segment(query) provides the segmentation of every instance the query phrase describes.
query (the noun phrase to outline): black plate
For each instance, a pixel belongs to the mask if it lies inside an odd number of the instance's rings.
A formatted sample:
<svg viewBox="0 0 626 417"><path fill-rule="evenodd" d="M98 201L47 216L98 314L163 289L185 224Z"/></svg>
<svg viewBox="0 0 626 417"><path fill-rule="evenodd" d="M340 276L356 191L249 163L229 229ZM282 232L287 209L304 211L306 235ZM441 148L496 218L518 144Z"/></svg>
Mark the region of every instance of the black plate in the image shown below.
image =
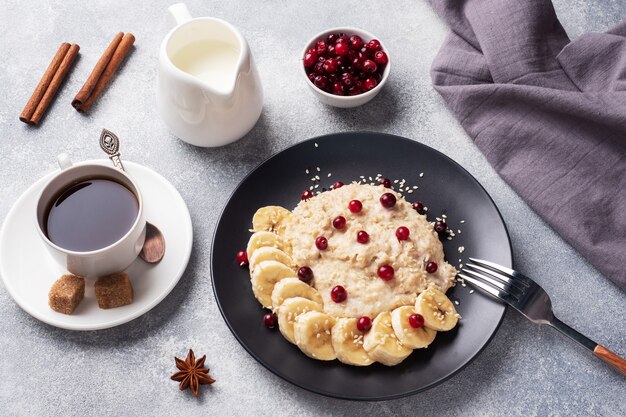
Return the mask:
<svg viewBox="0 0 626 417"><path fill-rule="evenodd" d="M429 388L447 379L468 364L485 346L497 330L505 311L505 306L477 292L470 294L470 287L456 286L447 293L451 299L460 301L457 309L463 318L453 331L439 333L435 341L428 349L416 350L398 366L388 367L378 364L363 368L344 365L336 361L326 362L309 359L277 331L268 331L262 324L263 311L252 293L248 270L237 265L234 253L245 248L250 235L251 219L257 208L267 205L280 205L292 209L300 200L300 193L311 185L311 177L318 174L321 179L320 189L340 180L346 183L378 174L394 179L406 179L408 184L420 186L411 194L405 194L408 201L421 200L428 206L429 219L446 212L450 228L463 230L451 241L444 240L445 256L454 266L471 256L491 260L506 266L512 266L512 252L506 227L494 202L478 182L458 164L438 151L417 142L397 136L370 132L333 134L305 141L276 154L251 172L236 189L224 209L214 236L212 254L212 279L217 302L226 322L237 339L250 354L273 373L298 386L323 395L354 400L385 400L410 395ZM459 254L459 245L467 249Z"/></svg>

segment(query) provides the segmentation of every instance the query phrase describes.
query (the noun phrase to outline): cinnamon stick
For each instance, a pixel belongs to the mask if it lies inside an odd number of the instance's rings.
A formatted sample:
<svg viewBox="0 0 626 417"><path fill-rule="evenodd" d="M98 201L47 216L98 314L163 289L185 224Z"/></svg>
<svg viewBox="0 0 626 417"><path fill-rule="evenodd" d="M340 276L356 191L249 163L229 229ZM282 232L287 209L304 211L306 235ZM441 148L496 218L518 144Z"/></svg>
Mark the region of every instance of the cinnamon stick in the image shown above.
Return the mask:
<svg viewBox="0 0 626 417"><path fill-rule="evenodd" d="M64 42L60 46L39 82L27 103L19 116L20 121L32 125L31 118L49 86L63 59L66 55L70 47L70 43Z"/></svg>
<svg viewBox="0 0 626 417"><path fill-rule="evenodd" d="M123 32L119 32L104 52L86 81L73 100L71 105L75 108L81 107L92 93L107 64L108 64L123 37L124 33Z"/></svg>
<svg viewBox="0 0 626 417"><path fill-rule="evenodd" d="M85 112L89 110L96 100L102 93L129 52L135 40L133 33L125 33L115 48L113 53L102 70L101 67L106 59L107 53L112 46L110 45L96 65L92 74L96 71L100 73L93 87L87 86L82 86L86 90L91 90L89 94L84 99L84 95L76 96L72 104L78 112Z"/></svg>
<svg viewBox="0 0 626 417"><path fill-rule="evenodd" d="M80 48L78 44L72 44L69 48L66 54L60 64L48 87L36 108L30 120L31 124L37 125L40 121L49 105L53 100L62 83L69 72L73 63L77 56Z"/></svg>

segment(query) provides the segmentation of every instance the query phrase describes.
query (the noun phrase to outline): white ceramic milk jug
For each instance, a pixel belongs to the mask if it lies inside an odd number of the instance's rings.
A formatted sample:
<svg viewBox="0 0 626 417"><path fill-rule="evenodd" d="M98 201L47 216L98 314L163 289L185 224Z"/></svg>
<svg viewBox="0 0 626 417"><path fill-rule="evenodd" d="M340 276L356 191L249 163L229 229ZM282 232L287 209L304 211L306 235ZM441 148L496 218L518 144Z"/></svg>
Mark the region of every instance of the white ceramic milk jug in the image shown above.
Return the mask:
<svg viewBox="0 0 626 417"><path fill-rule="evenodd" d="M221 146L236 141L250 131L257 121L262 111L263 93L259 77L247 42L236 28L223 20L208 17L192 18L185 4L179 3L169 7L168 12L175 26L162 41L159 54L157 104L160 115L172 132L181 139L196 146L209 147Z"/></svg>

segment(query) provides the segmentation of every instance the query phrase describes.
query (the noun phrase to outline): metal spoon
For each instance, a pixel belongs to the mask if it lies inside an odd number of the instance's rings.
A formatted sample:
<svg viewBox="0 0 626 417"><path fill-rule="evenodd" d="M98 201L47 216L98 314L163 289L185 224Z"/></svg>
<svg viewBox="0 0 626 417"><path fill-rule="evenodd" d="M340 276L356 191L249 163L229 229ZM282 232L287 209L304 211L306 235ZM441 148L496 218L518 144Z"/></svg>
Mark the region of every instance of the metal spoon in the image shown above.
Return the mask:
<svg viewBox="0 0 626 417"><path fill-rule="evenodd" d="M146 235L144 245L138 256L147 263L154 264L160 262L164 255L165 251L165 240L161 231L154 225L146 221ZM119 139L114 133L106 129L103 129L100 138L100 146L104 152L108 154L114 166L121 171L125 171L120 158L119 147Z"/></svg>

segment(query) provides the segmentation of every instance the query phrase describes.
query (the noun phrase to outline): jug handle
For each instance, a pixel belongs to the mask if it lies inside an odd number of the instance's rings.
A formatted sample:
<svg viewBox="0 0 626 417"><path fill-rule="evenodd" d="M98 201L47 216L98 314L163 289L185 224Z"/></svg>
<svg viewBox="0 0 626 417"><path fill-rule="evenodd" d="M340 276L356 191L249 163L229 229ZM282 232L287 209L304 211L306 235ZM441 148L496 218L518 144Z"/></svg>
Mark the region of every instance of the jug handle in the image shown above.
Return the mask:
<svg viewBox="0 0 626 417"><path fill-rule="evenodd" d="M168 9L168 12L171 25L175 27L192 19L192 17L185 3L179 3L171 5Z"/></svg>

